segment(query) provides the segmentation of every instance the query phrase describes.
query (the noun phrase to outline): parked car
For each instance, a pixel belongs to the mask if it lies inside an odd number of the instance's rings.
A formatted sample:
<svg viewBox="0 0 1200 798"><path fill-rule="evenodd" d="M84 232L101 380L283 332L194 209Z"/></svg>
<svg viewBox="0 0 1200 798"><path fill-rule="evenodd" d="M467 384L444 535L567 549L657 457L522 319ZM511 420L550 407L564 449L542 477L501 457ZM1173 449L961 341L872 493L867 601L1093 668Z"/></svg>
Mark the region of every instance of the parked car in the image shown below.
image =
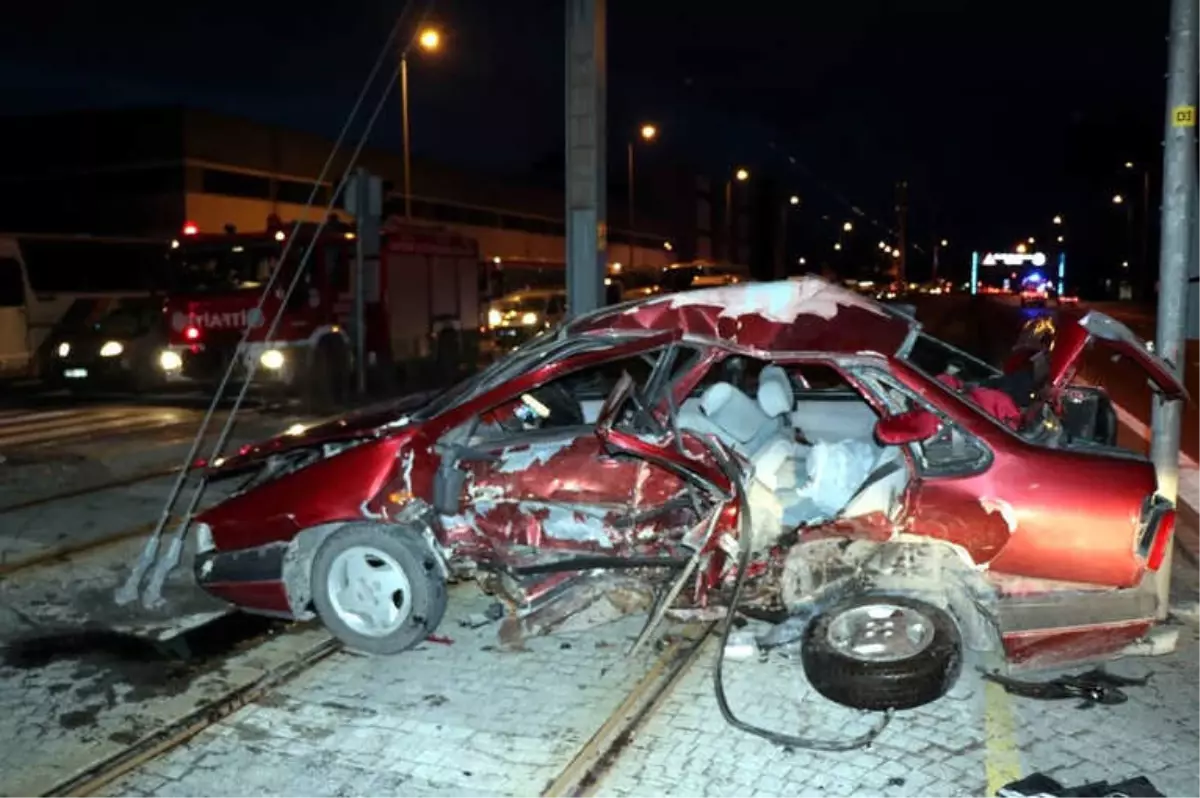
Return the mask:
<svg viewBox="0 0 1200 798"><path fill-rule="evenodd" d="M528 342L489 368L438 395L397 402L248 446L208 470L207 480L245 479L239 493L195 517L196 577L206 591L246 611L320 620L348 647L377 654L398 654L435 631L447 607L447 580L471 578L509 605L508 622L533 635L583 609L650 613L645 638L663 617L719 613L728 606L796 628L807 678L821 694L846 706L878 710L917 706L940 698L953 684L968 650L1006 672L1111 657L1153 632L1156 608L1152 579L1171 537L1175 509L1156 494L1155 470L1143 456L1117 448L1112 430L1072 429L1061 406L1068 391L1106 401L1099 389L1070 385L1080 352L1092 340L1138 362L1166 397L1185 397L1173 373L1123 326L1101 313L1061 314L1049 360L1015 430L997 421L960 389L995 379L1001 372L924 333L914 317L814 277L775 283L734 285L653 297L588 313ZM952 363L955 381L938 380Z"/></svg>

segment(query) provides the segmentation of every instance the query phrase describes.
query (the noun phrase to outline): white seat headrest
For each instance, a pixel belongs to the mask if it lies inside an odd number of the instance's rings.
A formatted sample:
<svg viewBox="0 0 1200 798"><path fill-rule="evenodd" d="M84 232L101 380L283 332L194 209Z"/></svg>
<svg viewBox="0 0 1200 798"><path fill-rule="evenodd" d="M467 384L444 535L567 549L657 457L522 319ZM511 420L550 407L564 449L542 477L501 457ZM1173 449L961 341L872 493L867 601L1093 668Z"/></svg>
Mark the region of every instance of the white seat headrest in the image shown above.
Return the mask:
<svg viewBox="0 0 1200 798"><path fill-rule="evenodd" d="M791 383L786 373L782 368L773 365L764 367L760 372L757 396L759 406L769 417L774 418L791 412L795 404Z"/></svg>
<svg viewBox="0 0 1200 798"><path fill-rule="evenodd" d="M729 383L717 383L707 389L701 397L701 409L706 417L720 428L739 444L749 442L768 420L757 402Z"/></svg>

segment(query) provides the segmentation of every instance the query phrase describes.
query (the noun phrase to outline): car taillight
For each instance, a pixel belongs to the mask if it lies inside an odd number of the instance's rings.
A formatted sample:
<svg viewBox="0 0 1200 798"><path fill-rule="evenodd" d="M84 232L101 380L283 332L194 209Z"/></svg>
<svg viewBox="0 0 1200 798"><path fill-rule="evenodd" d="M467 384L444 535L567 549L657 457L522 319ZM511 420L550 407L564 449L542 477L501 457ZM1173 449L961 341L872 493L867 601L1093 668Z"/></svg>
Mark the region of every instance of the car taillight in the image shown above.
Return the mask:
<svg viewBox="0 0 1200 798"><path fill-rule="evenodd" d="M1153 542L1147 556L1146 563L1147 570L1157 571L1161 566L1165 558L1168 546L1173 537L1176 518L1175 509L1170 509L1159 515L1155 526Z"/></svg>
<svg viewBox="0 0 1200 798"><path fill-rule="evenodd" d="M184 331L184 336L187 341L197 341L200 337L200 331L198 327L192 326L187 326Z"/></svg>

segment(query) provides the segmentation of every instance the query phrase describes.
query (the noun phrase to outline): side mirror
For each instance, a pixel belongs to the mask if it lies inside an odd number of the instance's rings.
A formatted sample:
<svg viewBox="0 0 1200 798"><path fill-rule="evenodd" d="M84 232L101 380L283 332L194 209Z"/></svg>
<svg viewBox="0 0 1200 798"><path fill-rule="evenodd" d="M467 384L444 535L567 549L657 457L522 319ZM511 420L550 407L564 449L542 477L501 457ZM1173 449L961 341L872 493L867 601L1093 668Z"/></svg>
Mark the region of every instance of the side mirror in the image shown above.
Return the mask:
<svg viewBox="0 0 1200 798"><path fill-rule="evenodd" d="M934 436L941 429L941 423L937 416L930 412L922 409L916 409L907 412L881 417L875 426L875 435L880 444L887 446L899 446L926 440Z"/></svg>

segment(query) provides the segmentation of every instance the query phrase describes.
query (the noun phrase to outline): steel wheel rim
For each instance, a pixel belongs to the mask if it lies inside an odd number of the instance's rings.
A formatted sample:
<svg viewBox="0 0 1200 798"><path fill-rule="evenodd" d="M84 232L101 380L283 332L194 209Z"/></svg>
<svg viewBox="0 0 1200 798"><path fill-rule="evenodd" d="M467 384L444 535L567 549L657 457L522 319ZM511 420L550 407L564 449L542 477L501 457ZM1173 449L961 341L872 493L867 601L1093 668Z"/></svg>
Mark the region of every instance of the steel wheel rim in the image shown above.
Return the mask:
<svg viewBox="0 0 1200 798"><path fill-rule="evenodd" d="M883 602L856 606L838 613L828 625L826 635L827 641L831 648L844 656L860 661L872 663L894 662L915 657L927 649L932 642L936 631L931 618L923 612L907 606Z"/></svg>
<svg viewBox="0 0 1200 798"><path fill-rule="evenodd" d="M370 637L384 637L400 629L409 619L412 613L411 583L404 569L394 557L377 547L360 545L347 548L335 555L326 577L326 593L337 617L354 632Z"/></svg>

